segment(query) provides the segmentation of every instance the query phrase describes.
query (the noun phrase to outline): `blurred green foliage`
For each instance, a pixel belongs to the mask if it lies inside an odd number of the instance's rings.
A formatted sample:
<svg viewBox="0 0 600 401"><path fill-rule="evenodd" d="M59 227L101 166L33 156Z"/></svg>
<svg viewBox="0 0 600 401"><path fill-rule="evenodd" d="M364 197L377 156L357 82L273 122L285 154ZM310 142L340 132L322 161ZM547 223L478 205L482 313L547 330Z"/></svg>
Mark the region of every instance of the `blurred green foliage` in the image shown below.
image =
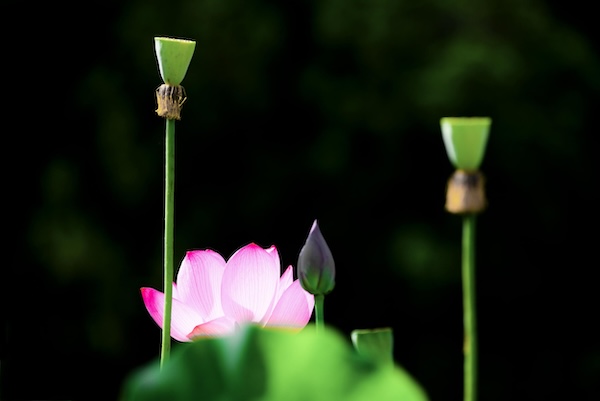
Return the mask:
<svg viewBox="0 0 600 401"><path fill-rule="evenodd" d="M365 401L374 399L381 400L427 401L427 395L415 380L400 367L382 361L365 351L355 351L333 327L317 333L310 324L306 329L299 333L253 327L244 327L233 335L222 338L205 339L180 346L174 350L173 357L161 368L154 362L134 371L126 380L119 399L123 401L154 401L167 400L178 401L203 399L208 401L219 400L328 401L332 400Z"/></svg>
<svg viewBox="0 0 600 401"><path fill-rule="evenodd" d="M65 3L21 3L9 0L5 15L27 16L25 32L6 43L9 116L5 188L9 234L1 294L3 334L0 344L0 398L15 399L114 399L125 375L158 354L160 333L143 308L139 293L140 286L161 286L163 121L155 115L154 90L161 83L153 50L153 37L164 35L196 39L196 51L184 82L188 98L176 128L175 255L181 259L186 249L211 247L226 255L252 240L264 246L276 244L285 265L294 264L313 220L317 217L337 264L336 288L325 300L325 320L343 332L385 326L394 327L395 358L424 385L433 400L461 400L462 379L459 220L443 211L446 181L452 171L441 141L440 116L486 115L494 119L482 170L487 178L489 207L479 219L477 251L481 397L487 400L568 398L591 399L599 393L596 374L600 365L598 333L589 320L597 306L592 269L598 220L596 107L600 90L598 44L588 12L574 3L508 0L473 1L337 0L303 1L243 0L107 1L76 6Z"/></svg>

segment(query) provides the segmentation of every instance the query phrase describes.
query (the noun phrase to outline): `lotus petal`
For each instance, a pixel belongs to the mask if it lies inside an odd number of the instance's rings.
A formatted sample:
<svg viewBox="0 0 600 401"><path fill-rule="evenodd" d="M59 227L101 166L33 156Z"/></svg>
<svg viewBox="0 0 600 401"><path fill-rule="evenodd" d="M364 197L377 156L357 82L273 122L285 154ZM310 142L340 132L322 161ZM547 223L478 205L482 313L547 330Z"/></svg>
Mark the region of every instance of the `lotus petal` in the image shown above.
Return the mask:
<svg viewBox="0 0 600 401"><path fill-rule="evenodd" d="M285 290L278 302L275 306L271 315L266 324L268 326L282 326L301 329L308 323L311 317L314 306L314 296L305 291L297 279Z"/></svg>
<svg viewBox="0 0 600 401"><path fill-rule="evenodd" d="M171 336L179 341L189 341L187 335L200 323L204 322L201 316L191 307L174 298L172 302L171 323ZM163 328L164 304L165 294L152 288L144 287L141 292L144 303L150 315L159 327Z"/></svg>
<svg viewBox="0 0 600 401"><path fill-rule="evenodd" d="M177 277L178 299L195 310L203 317L203 321L207 321L223 315L223 311L221 305L221 285L223 274L225 270L226 262L220 254L211 250L196 250L187 252L181 264Z"/></svg>
<svg viewBox="0 0 600 401"><path fill-rule="evenodd" d="M194 328L187 336L189 339L194 340L204 337L222 336L234 333L237 326L237 324L235 320L225 316L224 316L199 325Z"/></svg>
<svg viewBox="0 0 600 401"><path fill-rule="evenodd" d="M233 318L240 323L252 321L257 322L261 320L268 310L276 293L280 277L280 267L279 260L273 257L274 248L270 252L253 243L251 243L235 252L228 261L223 277L222 286L222 305L225 315Z"/></svg>

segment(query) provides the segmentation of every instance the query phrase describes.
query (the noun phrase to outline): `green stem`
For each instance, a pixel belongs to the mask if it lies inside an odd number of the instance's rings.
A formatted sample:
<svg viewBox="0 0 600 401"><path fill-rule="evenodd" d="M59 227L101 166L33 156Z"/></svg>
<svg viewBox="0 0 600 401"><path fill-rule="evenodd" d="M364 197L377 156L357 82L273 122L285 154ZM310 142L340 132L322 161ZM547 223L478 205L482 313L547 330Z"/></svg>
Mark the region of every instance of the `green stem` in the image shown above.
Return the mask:
<svg viewBox="0 0 600 401"><path fill-rule="evenodd" d="M318 332L323 330L324 328L324 294L314 295L315 301L315 323L316 329Z"/></svg>
<svg viewBox="0 0 600 401"><path fill-rule="evenodd" d="M462 258L463 311L464 327L464 401L475 401L477 393L477 341L475 297L475 230L476 214L468 214L463 217Z"/></svg>
<svg viewBox="0 0 600 401"><path fill-rule="evenodd" d="M163 324L160 364L161 368L168 361L170 352L171 344L170 332L171 324L172 291L173 279L173 245L174 223L174 170L175 120L171 119L166 119L165 158L165 192L164 205L165 209L164 214L164 292L165 296Z"/></svg>

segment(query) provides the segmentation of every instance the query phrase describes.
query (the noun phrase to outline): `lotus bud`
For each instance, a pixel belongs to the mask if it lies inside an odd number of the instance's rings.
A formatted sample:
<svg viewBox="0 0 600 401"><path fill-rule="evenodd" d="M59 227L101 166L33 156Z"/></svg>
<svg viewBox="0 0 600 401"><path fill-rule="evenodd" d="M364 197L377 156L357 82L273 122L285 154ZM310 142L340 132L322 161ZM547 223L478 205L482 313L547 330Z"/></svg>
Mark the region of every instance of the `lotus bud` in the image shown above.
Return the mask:
<svg viewBox="0 0 600 401"><path fill-rule="evenodd" d="M303 288L310 293L317 295L324 295L332 291L335 286L335 263L331 252L318 226L317 220L315 220L310 231L306 241L300 252L297 265L298 278Z"/></svg>

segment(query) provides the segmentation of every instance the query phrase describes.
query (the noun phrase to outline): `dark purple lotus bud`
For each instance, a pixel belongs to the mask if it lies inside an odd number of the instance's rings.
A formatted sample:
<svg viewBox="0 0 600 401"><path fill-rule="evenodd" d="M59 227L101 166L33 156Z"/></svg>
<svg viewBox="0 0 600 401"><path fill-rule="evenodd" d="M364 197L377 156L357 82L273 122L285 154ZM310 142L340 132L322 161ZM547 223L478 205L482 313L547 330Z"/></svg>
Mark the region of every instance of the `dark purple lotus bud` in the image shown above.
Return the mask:
<svg viewBox="0 0 600 401"><path fill-rule="evenodd" d="M303 288L307 291L315 295L323 295L332 291L335 285L335 263L330 250L315 220L310 231L307 239L300 252L297 265L298 278Z"/></svg>

